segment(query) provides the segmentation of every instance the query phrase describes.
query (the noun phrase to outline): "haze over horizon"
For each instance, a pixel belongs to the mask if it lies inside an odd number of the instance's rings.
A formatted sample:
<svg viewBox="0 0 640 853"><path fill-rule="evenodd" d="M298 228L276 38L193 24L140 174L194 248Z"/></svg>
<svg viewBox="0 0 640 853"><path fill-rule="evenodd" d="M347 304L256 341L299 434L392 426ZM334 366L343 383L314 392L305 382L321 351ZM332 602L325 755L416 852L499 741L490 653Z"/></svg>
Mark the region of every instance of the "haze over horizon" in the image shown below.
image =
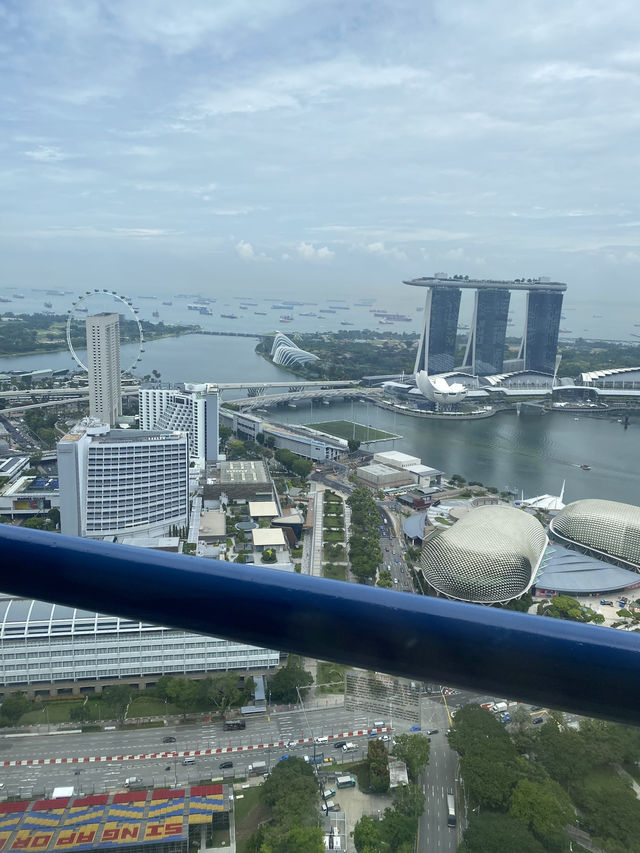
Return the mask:
<svg viewBox="0 0 640 853"><path fill-rule="evenodd" d="M402 280L443 270L478 277L516 278L543 275L569 283L570 298L632 304L640 265L639 154L640 11L632 2L533 2L522 7L496 2L470 2L313 4L302 0L190 2L187 8L167 2L8 0L0 5L2 97L2 210L0 287L112 287L140 293L241 294L355 296L392 291Z"/></svg>

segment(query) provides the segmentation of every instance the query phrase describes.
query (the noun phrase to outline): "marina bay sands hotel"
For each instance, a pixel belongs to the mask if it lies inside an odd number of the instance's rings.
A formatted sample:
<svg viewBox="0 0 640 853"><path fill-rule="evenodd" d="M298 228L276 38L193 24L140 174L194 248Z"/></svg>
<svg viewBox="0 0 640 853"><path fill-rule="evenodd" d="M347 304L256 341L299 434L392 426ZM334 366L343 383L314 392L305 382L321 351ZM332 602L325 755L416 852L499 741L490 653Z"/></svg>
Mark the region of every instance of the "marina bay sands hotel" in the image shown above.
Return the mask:
<svg viewBox="0 0 640 853"><path fill-rule="evenodd" d="M425 277L404 281L407 286L426 288L424 324L419 343L414 373L424 370L429 374L447 373L461 367L478 376L504 373L504 359L511 291L526 291L525 320L517 362L517 369L534 371L553 375L555 371L558 340L563 298L567 285L544 278L511 281L473 280L460 276L451 278L439 273L432 277ZM472 289L475 293L473 316L462 365L455 364L456 344L462 289Z"/></svg>

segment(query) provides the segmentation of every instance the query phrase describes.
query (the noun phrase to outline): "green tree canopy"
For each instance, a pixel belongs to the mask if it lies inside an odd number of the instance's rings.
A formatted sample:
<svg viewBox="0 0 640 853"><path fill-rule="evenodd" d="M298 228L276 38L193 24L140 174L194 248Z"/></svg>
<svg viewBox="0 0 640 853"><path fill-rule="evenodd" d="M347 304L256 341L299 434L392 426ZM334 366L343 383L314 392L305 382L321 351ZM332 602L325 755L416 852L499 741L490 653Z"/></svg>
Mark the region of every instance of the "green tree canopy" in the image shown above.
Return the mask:
<svg viewBox="0 0 640 853"><path fill-rule="evenodd" d="M545 848L529 831L526 826L512 815L481 810L479 814L471 813L468 826L464 834L463 841L458 849L458 853L544 853Z"/></svg>
<svg viewBox="0 0 640 853"><path fill-rule="evenodd" d="M277 702L290 703L294 703L298 701L298 695L296 687L300 689L301 693L313 683L313 676L300 665L295 658L290 657L287 665L269 677L269 688L272 700Z"/></svg>
<svg viewBox="0 0 640 853"><path fill-rule="evenodd" d="M425 796L420 786L415 784L397 786L393 793L393 808L399 813L411 818L418 818L423 814L425 806Z"/></svg>
<svg viewBox="0 0 640 853"><path fill-rule="evenodd" d="M517 784L512 794L510 811L512 815L523 823L543 845L548 850L559 851L569 851L569 840L564 829L565 825L575 822L575 811L567 794L558 783L550 779L540 782L521 779Z"/></svg>
<svg viewBox="0 0 640 853"><path fill-rule="evenodd" d="M415 783L422 772L429 762L430 752L430 744L428 738L420 734L400 734L395 737L395 743L392 750L392 754L397 758L406 764L409 777Z"/></svg>
<svg viewBox="0 0 640 853"><path fill-rule="evenodd" d="M0 711L0 721L6 725L13 726L17 724L22 715L32 708L32 703L23 693L11 693L3 699Z"/></svg>

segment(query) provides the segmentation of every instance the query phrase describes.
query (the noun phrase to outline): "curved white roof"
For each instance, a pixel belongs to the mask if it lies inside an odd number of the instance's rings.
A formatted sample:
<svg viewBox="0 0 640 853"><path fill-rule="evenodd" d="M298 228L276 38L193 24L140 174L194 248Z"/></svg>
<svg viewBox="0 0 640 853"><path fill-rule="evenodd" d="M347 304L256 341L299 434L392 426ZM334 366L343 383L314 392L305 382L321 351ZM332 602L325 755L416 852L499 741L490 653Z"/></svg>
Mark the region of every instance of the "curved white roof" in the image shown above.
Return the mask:
<svg viewBox="0 0 640 853"><path fill-rule="evenodd" d="M422 370L416 374L416 383L419 390L425 397L433 402L451 404L459 402L467 395L467 389L464 385L457 383L449 385L446 379L441 375L429 375L426 371Z"/></svg>
<svg viewBox="0 0 640 853"><path fill-rule="evenodd" d="M447 597L469 602L491 604L505 602L518 597L528 590L533 582L548 541L544 528L532 515L509 506L491 505L472 509L452 526L443 531L439 530L424 541L420 563L426 581L435 589Z"/></svg>
<svg viewBox="0 0 640 853"><path fill-rule="evenodd" d="M292 366L299 365L319 360L318 356L303 350L299 347L289 338L281 332L279 330L274 337L271 352L272 358L275 364L286 366Z"/></svg>
<svg viewBox="0 0 640 853"><path fill-rule="evenodd" d="M570 503L550 522L550 530L560 538L590 549L601 555L613 557L640 569L640 507L612 501L597 499L587 499Z"/></svg>

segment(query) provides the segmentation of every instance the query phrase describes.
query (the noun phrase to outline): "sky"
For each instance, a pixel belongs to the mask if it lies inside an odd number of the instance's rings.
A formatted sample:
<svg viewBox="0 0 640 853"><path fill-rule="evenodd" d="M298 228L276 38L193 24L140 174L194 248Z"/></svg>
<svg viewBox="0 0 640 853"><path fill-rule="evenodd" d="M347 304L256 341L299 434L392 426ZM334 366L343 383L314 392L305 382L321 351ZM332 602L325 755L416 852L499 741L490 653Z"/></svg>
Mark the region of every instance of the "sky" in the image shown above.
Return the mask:
<svg viewBox="0 0 640 853"><path fill-rule="evenodd" d="M134 293L353 294L392 292L405 279L441 271L481 278L549 277L569 283L568 297L626 302L635 298L640 264L640 10L636 0L494 1L238 0L37 0L0 0L0 287L113 287Z"/></svg>

